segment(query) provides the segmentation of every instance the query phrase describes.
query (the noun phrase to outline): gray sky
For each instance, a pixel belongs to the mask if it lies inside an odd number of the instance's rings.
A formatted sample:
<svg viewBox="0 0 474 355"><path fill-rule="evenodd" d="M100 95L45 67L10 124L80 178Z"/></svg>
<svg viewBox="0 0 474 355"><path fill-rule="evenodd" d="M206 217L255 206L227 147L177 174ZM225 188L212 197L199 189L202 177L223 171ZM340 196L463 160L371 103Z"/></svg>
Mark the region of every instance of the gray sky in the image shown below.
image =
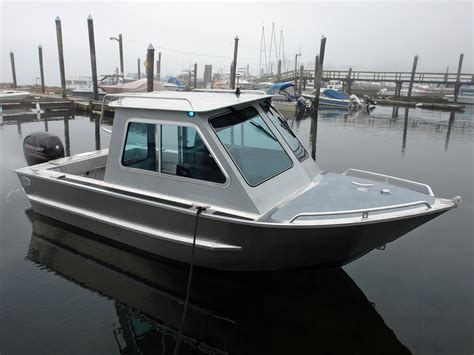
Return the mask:
<svg viewBox="0 0 474 355"><path fill-rule="evenodd" d="M46 84L59 84L59 71L54 18L59 15L62 21L66 74L67 78L90 74L90 65L87 26L87 18L90 13L94 19L98 69L99 74L112 73L119 64L118 43L108 38L122 33L124 37L125 72L136 72L137 57L144 59L148 43L152 43L163 55L162 74L176 74L198 62L198 77L202 76L204 64L213 64L213 71L228 71L233 51L233 39L237 34L240 39L238 67L249 64L252 72L257 73L259 63L261 28L265 25L267 47L269 51L271 26L275 23L278 41L281 28L283 32L286 57L292 62L301 45L302 63L312 69L322 33L327 37L325 67L337 69L351 67L355 70L369 69L410 71L414 55L419 54L418 71L444 72L449 64L450 71L456 71L460 52L465 53L463 72L473 72L473 2L330 2L264 2L260 3L242 2L145 3L133 2L15 2L0 0L0 82L11 81L9 51L14 50L19 84L31 84L39 75L37 49L39 43L43 44ZM218 58L201 56L196 54L228 57ZM174 52L169 49L193 53L185 54Z"/></svg>

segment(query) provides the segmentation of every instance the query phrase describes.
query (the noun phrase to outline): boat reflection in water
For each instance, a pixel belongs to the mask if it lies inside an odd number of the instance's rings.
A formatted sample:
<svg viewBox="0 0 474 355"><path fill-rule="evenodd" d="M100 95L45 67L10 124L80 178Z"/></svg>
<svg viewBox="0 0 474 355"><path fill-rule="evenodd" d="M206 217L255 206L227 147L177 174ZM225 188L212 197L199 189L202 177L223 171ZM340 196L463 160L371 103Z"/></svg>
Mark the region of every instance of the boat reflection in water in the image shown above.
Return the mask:
<svg viewBox="0 0 474 355"><path fill-rule="evenodd" d="M194 273L189 307L184 327L184 337L180 354L355 354L406 354L410 352L397 338L352 279L340 268L328 269L307 269L265 272L226 272L198 269ZM172 354L177 339L184 301L188 270L186 265L165 262L155 257L123 249L85 231L61 223L26 210L34 228L27 258L43 268L52 271L68 280L114 300L120 325L113 329L119 352L123 354L137 353L144 354Z"/></svg>

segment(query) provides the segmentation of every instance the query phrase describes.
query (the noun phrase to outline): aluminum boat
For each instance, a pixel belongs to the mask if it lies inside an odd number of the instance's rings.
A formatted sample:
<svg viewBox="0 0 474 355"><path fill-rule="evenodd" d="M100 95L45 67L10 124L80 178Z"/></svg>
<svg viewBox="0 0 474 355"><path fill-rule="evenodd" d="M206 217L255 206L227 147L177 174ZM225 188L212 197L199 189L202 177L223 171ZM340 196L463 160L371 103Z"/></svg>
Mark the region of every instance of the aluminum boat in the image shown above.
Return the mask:
<svg viewBox="0 0 474 355"><path fill-rule="evenodd" d="M23 188L35 212L101 235L120 243L180 262L191 262L193 249L195 264L203 267L226 270L265 270L295 268L321 264L342 265L394 240L422 224L459 205L461 198L446 199L436 198L428 185L386 175L352 169L340 174L322 172L292 131L279 111L272 106L270 95L252 93L164 92L142 94L122 94L104 97L103 112L108 101L116 109L109 149L79 154L16 170Z"/></svg>

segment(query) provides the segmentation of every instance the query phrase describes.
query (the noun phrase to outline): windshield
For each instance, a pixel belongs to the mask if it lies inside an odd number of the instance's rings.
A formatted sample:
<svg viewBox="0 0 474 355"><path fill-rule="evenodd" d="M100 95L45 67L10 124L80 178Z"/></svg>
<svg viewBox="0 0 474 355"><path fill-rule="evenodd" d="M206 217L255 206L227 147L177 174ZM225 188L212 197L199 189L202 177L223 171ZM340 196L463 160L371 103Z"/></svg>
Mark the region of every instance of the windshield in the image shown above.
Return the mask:
<svg viewBox="0 0 474 355"><path fill-rule="evenodd" d="M268 103L261 104L261 106L264 111L278 130L292 150L300 162L301 161L305 160L309 155L303 146L289 126L286 120L283 118L281 116L275 108Z"/></svg>
<svg viewBox="0 0 474 355"><path fill-rule="evenodd" d="M284 171L292 167L292 161L281 145L278 140L254 107L247 107L239 110L231 109L231 112L212 118L210 122L222 143L247 182L253 187Z"/></svg>

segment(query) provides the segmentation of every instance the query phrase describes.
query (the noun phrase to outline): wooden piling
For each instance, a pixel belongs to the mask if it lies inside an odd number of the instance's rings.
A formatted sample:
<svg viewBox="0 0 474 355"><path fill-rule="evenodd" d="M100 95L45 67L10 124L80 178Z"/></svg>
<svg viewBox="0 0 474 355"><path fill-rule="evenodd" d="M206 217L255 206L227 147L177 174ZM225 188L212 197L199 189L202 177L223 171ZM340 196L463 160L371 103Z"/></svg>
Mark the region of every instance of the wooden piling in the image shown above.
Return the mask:
<svg viewBox="0 0 474 355"><path fill-rule="evenodd" d="M157 75L157 81L160 81L161 77L161 52L158 53L157 69L156 67Z"/></svg>
<svg viewBox="0 0 474 355"><path fill-rule="evenodd" d="M39 61L40 71L41 89L42 93L46 93L45 87L44 74L43 55L42 49L42 45L40 44L39 43L38 50Z"/></svg>
<svg viewBox="0 0 474 355"><path fill-rule="evenodd" d="M62 32L61 21L58 15L55 20L56 28L57 43L58 49L58 57L59 61L60 73L62 92L62 97L66 99L66 86L65 69L64 60L63 47Z"/></svg>
<svg viewBox="0 0 474 355"><path fill-rule="evenodd" d="M411 101L411 97L416 71L418 59L418 55L415 55L413 63L411 75L409 85L407 96L407 101Z"/></svg>
<svg viewBox="0 0 474 355"><path fill-rule="evenodd" d="M17 83L16 72L15 63L14 52L12 51L11 52L10 50L11 71L12 69L12 86L13 88L17 88Z"/></svg>
<svg viewBox="0 0 474 355"><path fill-rule="evenodd" d="M402 145L401 150L403 155L405 154L407 139L408 121L409 112L409 108L405 108L404 122L402 140Z"/></svg>
<svg viewBox="0 0 474 355"><path fill-rule="evenodd" d="M120 65L120 71L123 76L124 74L124 67L123 50L123 39L122 34L119 34L118 43L119 41L119 47Z"/></svg>
<svg viewBox="0 0 474 355"><path fill-rule="evenodd" d="M236 74L237 68L237 61L238 47L238 43L239 39L237 35L234 39L234 50L232 66L231 79L230 85L231 83L231 89L235 89Z"/></svg>
<svg viewBox="0 0 474 355"><path fill-rule="evenodd" d="M321 81L323 76L324 64L324 58L326 41L326 37L322 35L320 46L320 53L316 61L317 73L315 73L315 85L314 83L315 91L315 97L313 103L314 109L317 111L319 104L319 97L321 90Z"/></svg>
<svg viewBox="0 0 474 355"><path fill-rule="evenodd" d="M395 83L395 87L394 98L395 96L396 100L399 100L401 95L401 90L403 83L402 81L398 81L398 79Z"/></svg>
<svg viewBox="0 0 474 355"><path fill-rule="evenodd" d="M99 117L95 117L94 119L95 129L95 148L96 150L100 150L101 148L100 125L100 119ZM92 113L91 116L92 118Z"/></svg>
<svg viewBox="0 0 474 355"><path fill-rule="evenodd" d="M352 68L349 68L348 74L346 78L346 93L350 95L351 93L352 81L351 76L352 72Z"/></svg>
<svg viewBox="0 0 474 355"><path fill-rule="evenodd" d="M310 133L311 153L311 157L315 162L316 158L316 153L317 139L318 119L318 114L316 109L311 116L310 129Z"/></svg>
<svg viewBox="0 0 474 355"><path fill-rule="evenodd" d="M302 64L300 67L299 77L298 94L300 96L301 96L303 87L303 75L304 67Z"/></svg>
<svg viewBox="0 0 474 355"><path fill-rule="evenodd" d="M454 103L457 103L459 93L460 89L460 77L463 63L463 59L464 55L465 54L461 53L459 59L458 68L456 77L456 81L454 91Z"/></svg>
<svg viewBox="0 0 474 355"><path fill-rule="evenodd" d="M197 63L194 64L193 77L193 88L197 88Z"/></svg>
<svg viewBox="0 0 474 355"><path fill-rule="evenodd" d="M68 115L64 115L64 127L65 145L65 156L68 157L71 155L70 150L70 139L69 120L69 115L67 114Z"/></svg>
<svg viewBox="0 0 474 355"><path fill-rule="evenodd" d="M297 65L297 61L299 54L295 54L295 60L294 77L294 84L295 90L298 86L298 82Z"/></svg>
<svg viewBox="0 0 474 355"><path fill-rule="evenodd" d="M444 151L447 152L448 150L449 143L452 126L454 122L455 118L455 111L451 111L450 116L448 123L448 126L445 141L445 147Z"/></svg>
<svg viewBox="0 0 474 355"><path fill-rule="evenodd" d="M140 80L141 78L141 71L140 62L140 58L137 58L137 76L138 76L137 80Z"/></svg>
<svg viewBox="0 0 474 355"><path fill-rule="evenodd" d="M88 27L89 44L90 50L91 70L92 76L93 92L93 96L94 100L99 100L98 88L97 67L96 62L96 58L95 41L94 34L93 19L90 14L87 19Z"/></svg>
<svg viewBox="0 0 474 355"><path fill-rule="evenodd" d="M150 43L147 49L146 69L147 79L147 92L151 92L154 91L154 48L151 43Z"/></svg>
<svg viewBox="0 0 474 355"><path fill-rule="evenodd" d="M279 81L281 78L281 68L282 64L281 60L278 60L277 73L277 77Z"/></svg>

